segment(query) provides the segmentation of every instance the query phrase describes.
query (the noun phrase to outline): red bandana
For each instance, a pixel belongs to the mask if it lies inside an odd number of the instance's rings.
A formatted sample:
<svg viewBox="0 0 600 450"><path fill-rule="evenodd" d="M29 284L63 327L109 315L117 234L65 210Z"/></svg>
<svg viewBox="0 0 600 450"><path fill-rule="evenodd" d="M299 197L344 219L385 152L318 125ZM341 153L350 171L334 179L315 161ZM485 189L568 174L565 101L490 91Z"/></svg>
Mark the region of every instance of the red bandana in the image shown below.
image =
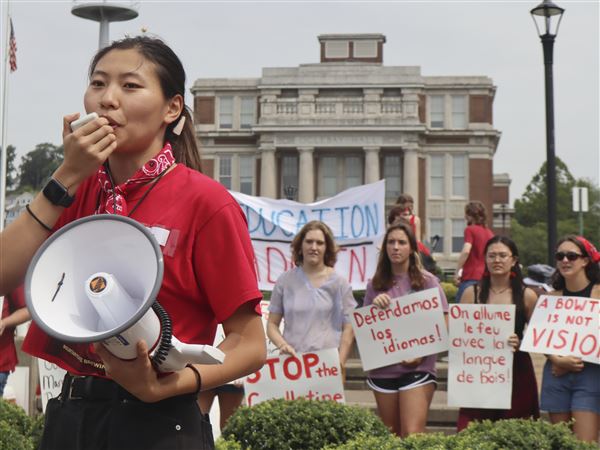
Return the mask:
<svg viewBox="0 0 600 450"><path fill-rule="evenodd" d="M171 145L167 142L161 151L152 159L147 162L130 178L122 184L114 187L114 193L112 184L104 166L100 167L97 173L97 178L103 192L102 199L96 212L97 214L104 213L115 214L127 216L129 211L126 201L126 197L130 195L159 176L172 165L175 163Z"/></svg>
<svg viewBox="0 0 600 450"><path fill-rule="evenodd" d="M600 262L600 253L592 243L583 237L581 236L576 236L577 240L584 246L587 253L587 257L588 255L592 261L592 262L596 263Z"/></svg>

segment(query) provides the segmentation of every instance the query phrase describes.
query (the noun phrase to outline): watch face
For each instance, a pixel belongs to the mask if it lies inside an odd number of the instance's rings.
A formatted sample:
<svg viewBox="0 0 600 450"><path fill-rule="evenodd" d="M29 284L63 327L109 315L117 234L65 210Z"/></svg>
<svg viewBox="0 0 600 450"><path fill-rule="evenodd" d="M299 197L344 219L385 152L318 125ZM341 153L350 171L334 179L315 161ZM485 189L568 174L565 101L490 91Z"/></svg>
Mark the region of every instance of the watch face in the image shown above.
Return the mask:
<svg viewBox="0 0 600 450"><path fill-rule="evenodd" d="M43 195L53 204L59 206L67 207L71 205L74 200L74 196L70 196L66 187L56 180L51 178L46 185L43 190Z"/></svg>

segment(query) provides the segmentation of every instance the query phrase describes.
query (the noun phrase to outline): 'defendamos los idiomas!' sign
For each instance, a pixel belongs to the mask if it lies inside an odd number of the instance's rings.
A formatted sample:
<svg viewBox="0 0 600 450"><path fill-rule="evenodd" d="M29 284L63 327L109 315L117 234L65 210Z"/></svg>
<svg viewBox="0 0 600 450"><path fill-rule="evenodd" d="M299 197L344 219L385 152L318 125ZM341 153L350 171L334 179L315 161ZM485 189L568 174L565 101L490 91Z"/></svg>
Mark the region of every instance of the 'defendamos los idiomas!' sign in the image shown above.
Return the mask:
<svg viewBox="0 0 600 450"><path fill-rule="evenodd" d="M388 308L383 309L373 305L355 309L352 315L352 323L364 370L369 370L390 365L406 360L439 353L448 349L448 338L442 302L440 298L440 292L438 288L431 288L392 300Z"/></svg>

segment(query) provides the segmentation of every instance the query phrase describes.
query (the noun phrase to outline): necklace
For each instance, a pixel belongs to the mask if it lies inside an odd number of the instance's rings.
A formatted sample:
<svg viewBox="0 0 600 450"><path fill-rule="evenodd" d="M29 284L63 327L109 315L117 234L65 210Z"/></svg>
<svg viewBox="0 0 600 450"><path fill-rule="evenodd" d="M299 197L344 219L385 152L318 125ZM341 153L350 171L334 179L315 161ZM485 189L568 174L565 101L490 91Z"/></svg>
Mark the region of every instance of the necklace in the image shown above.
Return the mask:
<svg viewBox="0 0 600 450"><path fill-rule="evenodd" d="M509 286L506 287L498 290L496 290L492 287L490 285L490 291L496 295L502 294L503 293L510 289L512 288Z"/></svg>

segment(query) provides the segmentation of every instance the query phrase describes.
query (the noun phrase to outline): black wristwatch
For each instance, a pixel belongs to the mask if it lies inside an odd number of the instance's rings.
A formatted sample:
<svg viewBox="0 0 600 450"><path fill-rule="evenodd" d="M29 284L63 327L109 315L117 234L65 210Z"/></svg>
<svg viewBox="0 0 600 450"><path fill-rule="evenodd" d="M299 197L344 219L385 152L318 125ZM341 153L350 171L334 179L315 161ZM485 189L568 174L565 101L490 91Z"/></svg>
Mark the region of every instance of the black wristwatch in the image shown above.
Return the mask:
<svg viewBox="0 0 600 450"><path fill-rule="evenodd" d="M72 204L76 197L69 195L67 188L58 181L53 178L51 178L46 185L43 190L43 194L51 203L55 205L64 207L68 207Z"/></svg>

